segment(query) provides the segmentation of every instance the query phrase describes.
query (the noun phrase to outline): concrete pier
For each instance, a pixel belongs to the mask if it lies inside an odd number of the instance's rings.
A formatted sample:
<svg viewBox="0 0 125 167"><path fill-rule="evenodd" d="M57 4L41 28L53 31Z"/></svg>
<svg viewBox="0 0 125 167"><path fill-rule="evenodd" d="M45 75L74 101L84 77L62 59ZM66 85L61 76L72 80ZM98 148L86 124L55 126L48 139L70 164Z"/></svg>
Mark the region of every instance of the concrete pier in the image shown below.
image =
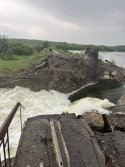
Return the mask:
<svg viewBox="0 0 125 167"><path fill-rule="evenodd" d="M83 119L77 119L74 114L66 114L64 115L59 115L39 116L28 119L24 128L24 130L20 139L19 145L17 150L17 154L15 160L15 167L106 167L105 161L105 157L99 146L97 142L94 134L90 128L87 124Z"/></svg>

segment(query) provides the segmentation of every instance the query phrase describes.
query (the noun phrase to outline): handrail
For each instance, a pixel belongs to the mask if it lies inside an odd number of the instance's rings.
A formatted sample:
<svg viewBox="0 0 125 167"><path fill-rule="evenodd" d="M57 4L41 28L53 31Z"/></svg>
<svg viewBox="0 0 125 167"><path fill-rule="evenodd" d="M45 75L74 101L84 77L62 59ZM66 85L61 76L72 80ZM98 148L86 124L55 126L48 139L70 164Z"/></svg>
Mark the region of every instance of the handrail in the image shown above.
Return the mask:
<svg viewBox="0 0 125 167"><path fill-rule="evenodd" d="M0 128L0 140L2 140L4 138L10 124L17 110L20 105L20 103L18 102L8 116Z"/></svg>
<svg viewBox="0 0 125 167"><path fill-rule="evenodd" d="M9 140L9 127L20 105L20 113L21 129L22 132L22 125L21 110L21 103L17 102L17 103L10 113L9 114L0 128L0 148L3 144L3 147L4 161L5 167L11 167L10 155ZM7 148L8 152L8 164L7 162L6 151L5 147L6 149L6 145L8 149ZM1 157L0 158L0 167L2 166ZM6 142L5 140L5 136L7 136Z"/></svg>
<svg viewBox="0 0 125 167"><path fill-rule="evenodd" d="M106 162L106 167L112 167L112 160L109 156L105 154Z"/></svg>

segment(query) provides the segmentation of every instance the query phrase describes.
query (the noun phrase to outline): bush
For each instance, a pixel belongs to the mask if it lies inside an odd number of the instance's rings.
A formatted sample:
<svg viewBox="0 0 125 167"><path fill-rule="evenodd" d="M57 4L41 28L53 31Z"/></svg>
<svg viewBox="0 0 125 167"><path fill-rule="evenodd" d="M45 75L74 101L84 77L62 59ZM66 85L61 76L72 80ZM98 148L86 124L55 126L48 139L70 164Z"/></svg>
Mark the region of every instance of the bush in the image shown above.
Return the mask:
<svg viewBox="0 0 125 167"><path fill-rule="evenodd" d="M18 55L32 55L34 52L33 48L31 47L33 46L20 44L15 44L14 46L13 44L12 50L13 54Z"/></svg>
<svg viewBox="0 0 125 167"><path fill-rule="evenodd" d="M41 45L35 45L34 48L35 51L39 53L40 52L45 48Z"/></svg>
<svg viewBox="0 0 125 167"><path fill-rule="evenodd" d="M7 36L3 35L0 35L0 55L6 54L7 51L9 47L9 45L8 41Z"/></svg>
<svg viewBox="0 0 125 167"><path fill-rule="evenodd" d="M13 54L12 49L8 49L6 53L7 54L0 54L1 59L6 60L16 60L16 58Z"/></svg>
<svg viewBox="0 0 125 167"><path fill-rule="evenodd" d="M49 47L49 42L47 41L42 41L44 42L40 45L36 45L35 44L34 49L36 52L40 52L44 49Z"/></svg>

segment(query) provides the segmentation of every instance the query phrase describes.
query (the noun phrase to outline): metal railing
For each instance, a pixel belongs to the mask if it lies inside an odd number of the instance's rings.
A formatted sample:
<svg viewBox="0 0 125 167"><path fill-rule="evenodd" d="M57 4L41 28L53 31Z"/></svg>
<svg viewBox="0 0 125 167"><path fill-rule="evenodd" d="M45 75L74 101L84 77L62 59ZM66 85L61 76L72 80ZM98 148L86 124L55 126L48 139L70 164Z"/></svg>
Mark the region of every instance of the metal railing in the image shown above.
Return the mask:
<svg viewBox="0 0 125 167"><path fill-rule="evenodd" d="M22 132L22 122L21 107L21 103L18 102L9 114L4 122L0 128L0 147L2 150L3 156L4 158L2 163L1 157L1 153L0 156L0 167L2 167L2 164L4 164L4 167L11 167L11 162L10 153L9 138L9 127L15 115L18 110L19 107L20 111L20 115L21 129ZM7 155L8 153L8 157Z"/></svg>
<svg viewBox="0 0 125 167"><path fill-rule="evenodd" d="M109 156L105 154L106 163L106 167L112 167L112 160Z"/></svg>

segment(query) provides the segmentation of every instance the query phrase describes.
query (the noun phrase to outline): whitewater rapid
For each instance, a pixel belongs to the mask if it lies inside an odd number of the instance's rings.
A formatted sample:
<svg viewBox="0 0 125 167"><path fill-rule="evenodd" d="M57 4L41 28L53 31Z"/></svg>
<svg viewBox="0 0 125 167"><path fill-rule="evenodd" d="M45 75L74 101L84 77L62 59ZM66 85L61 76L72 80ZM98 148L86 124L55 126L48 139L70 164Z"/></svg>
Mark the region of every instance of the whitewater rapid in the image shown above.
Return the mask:
<svg viewBox="0 0 125 167"><path fill-rule="evenodd" d="M101 113L108 113L109 111L105 109L112 106L114 106L114 104L109 102L107 99L102 100L97 98L84 98L75 102L71 104L69 100L68 99L68 94L60 93L54 90L49 91L43 90L42 90L38 92L34 92L27 88L23 88L18 86L13 89L0 89L0 126L1 126L3 122L16 103L19 102L23 105L22 112L22 118L24 123L28 119L26 118L32 117L37 115L54 114L59 114L68 112L69 113L75 113L76 115L80 115L88 111L97 111ZM17 112L12 123L11 124L9 131L10 137L10 144L11 156L14 156L15 154L19 139L20 135L20 116L19 112Z"/></svg>

